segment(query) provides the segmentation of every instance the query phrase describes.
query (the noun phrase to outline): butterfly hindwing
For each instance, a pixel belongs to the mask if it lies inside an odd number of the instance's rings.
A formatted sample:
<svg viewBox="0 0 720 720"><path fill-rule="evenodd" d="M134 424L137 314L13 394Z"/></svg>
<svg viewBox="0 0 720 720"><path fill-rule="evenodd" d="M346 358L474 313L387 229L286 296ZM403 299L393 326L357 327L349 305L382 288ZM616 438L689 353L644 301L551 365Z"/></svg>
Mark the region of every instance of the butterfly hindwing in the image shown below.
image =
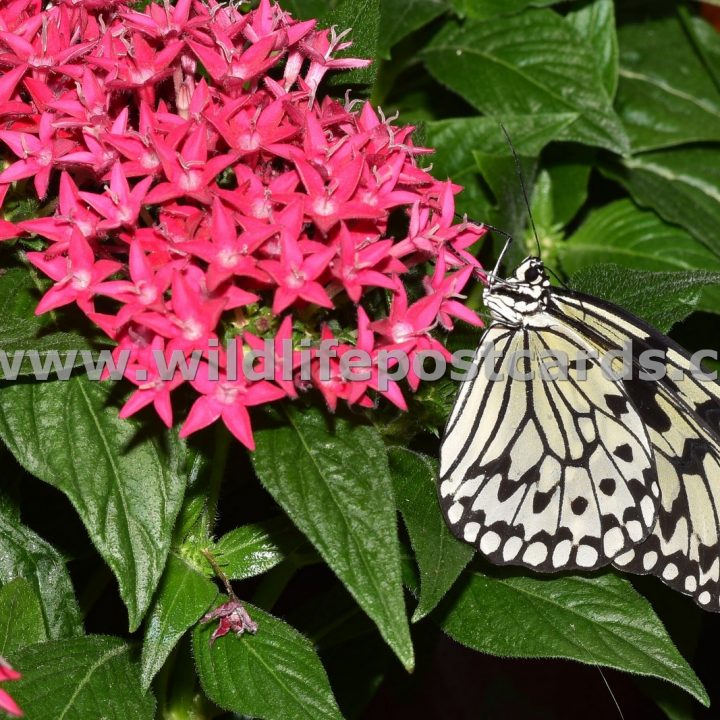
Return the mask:
<svg viewBox="0 0 720 720"><path fill-rule="evenodd" d="M632 339L635 370L640 370L640 352L649 348L661 350L665 358L665 373L656 380L642 380L636 377L624 383L644 422L652 444L661 493L658 521L648 539L615 558L615 565L623 570L640 574L654 574L674 589L691 596L703 608L718 611L720 607L720 439L717 434L720 415L720 384L695 377L695 368L688 353L652 328L623 310L596 299L578 295L560 293L555 301L564 317L571 318L577 313L578 322L601 341L618 346Z"/></svg>
<svg viewBox="0 0 720 720"><path fill-rule="evenodd" d="M649 432L654 450L662 500L658 513L658 520L650 536L642 543L616 558L616 566L624 570L641 574L653 574L678 591L691 595L700 606L707 609L720 610L720 558L719 551L720 525L718 515L720 504L720 443L696 419L679 409L672 396L663 391L655 398L660 412L666 413L668 420L667 427L661 430L650 427Z"/></svg>
<svg viewBox="0 0 720 720"><path fill-rule="evenodd" d="M563 321L548 316L541 330L490 326L476 355L477 377L464 383L450 417L441 449L440 500L447 522L458 537L474 544L495 563L523 565L537 570L590 569L602 566L647 536L655 521L658 491L650 442L643 424L621 383L605 378L598 363L588 362L585 367L586 381L581 381L579 368L568 368L568 379L554 380L544 377L539 369L547 350L574 358L578 349L591 350L586 340ZM518 350L526 354L524 371L533 371L533 380L513 380L511 364ZM492 367L497 377L489 379L487 365L480 367L491 349L497 354Z"/></svg>

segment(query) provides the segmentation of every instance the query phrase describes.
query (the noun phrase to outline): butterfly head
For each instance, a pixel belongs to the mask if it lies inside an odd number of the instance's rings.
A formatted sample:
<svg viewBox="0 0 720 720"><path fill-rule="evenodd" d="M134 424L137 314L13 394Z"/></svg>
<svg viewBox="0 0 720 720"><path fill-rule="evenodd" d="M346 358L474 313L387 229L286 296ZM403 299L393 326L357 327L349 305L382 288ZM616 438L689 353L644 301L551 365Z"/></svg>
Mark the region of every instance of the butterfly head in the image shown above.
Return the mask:
<svg viewBox="0 0 720 720"><path fill-rule="evenodd" d="M526 325L535 314L544 310L547 305L550 284L542 260L536 257L528 257L520 264L511 277L503 279L492 276L489 284L484 291L484 301L496 321L515 327Z"/></svg>

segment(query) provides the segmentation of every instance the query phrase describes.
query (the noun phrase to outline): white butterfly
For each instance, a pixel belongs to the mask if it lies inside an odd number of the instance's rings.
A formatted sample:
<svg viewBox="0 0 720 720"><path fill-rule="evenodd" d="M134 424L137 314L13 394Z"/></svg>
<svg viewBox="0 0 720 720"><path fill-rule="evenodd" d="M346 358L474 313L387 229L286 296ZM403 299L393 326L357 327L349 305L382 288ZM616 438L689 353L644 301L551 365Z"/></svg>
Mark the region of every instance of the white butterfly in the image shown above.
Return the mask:
<svg viewBox="0 0 720 720"><path fill-rule="evenodd" d="M483 296L494 320L484 335L474 361L478 374L462 384L442 439L439 485L440 504L453 534L473 544L494 563L522 565L540 571L591 570L611 563L629 572L655 574L674 589L692 596L702 608L720 611L720 384L697 378L689 355L673 341L620 307L594 297L550 286L542 261L529 256L507 281L492 276ZM632 380L612 376L597 360L575 361L578 356L607 356L608 350L620 351L627 342L632 342ZM659 379L642 379L640 354L650 348L663 351L665 375ZM549 352L570 359L565 379L550 379L539 370ZM524 351L523 370L534 373L531 380L518 379L515 351ZM492 350L496 351L491 366L481 366ZM503 379L490 378L488 368Z"/></svg>

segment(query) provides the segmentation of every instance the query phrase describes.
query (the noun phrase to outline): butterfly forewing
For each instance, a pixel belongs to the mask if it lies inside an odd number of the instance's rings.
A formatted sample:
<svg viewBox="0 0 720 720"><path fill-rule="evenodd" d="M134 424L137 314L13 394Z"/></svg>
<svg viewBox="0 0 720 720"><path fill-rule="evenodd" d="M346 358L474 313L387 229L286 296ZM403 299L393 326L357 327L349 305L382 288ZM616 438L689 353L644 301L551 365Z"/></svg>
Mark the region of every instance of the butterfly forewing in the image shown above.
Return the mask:
<svg viewBox="0 0 720 720"><path fill-rule="evenodd" d="M655 363L662 357L663 370L657 379L649 382L662 384L670 394L674 395L680 407L699 418L712 434L720 432L720 383L698 376L699 368L694 364L690 355L683 348L648 324L619 307L602 300L578 293L555 289L552 296L553 310L561 315L568 322L581 329L604 349L620 348L630 341L636 368L642 369L640 357L645 351L655 350Z"/></svg>
<svg viewBox="0 0 720 720"><path fill-rule="evenodd" d="M448 523L457 536L474 544L495 563L524 565L542 571L601 567L648 535L654 523L658 492L649 438L621 383L605 377L597 363L588 362L583 382L577 368L568 368L568 379L554 380L540 371L548 349L573 358L578 348L589 351L591 347L575 330L555 318L537 316L537 328L512 329L500 325L489 328L474 361L479 374L464 383L450 417L441 449L440 500ZM512 367L517 351L525 351L520 372L532 374L532 379L518 379ZM492 349L501 357L491 365L495 375L490 378L486 359Z"/></svg>

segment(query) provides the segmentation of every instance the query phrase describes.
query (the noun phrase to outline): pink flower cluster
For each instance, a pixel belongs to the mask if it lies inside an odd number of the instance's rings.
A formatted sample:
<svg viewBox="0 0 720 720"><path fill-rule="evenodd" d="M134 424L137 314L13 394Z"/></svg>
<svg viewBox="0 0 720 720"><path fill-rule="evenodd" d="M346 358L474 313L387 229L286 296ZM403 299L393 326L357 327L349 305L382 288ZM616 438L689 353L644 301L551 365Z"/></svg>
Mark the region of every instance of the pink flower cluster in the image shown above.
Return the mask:
<svg viewBox="0 0 720 720"><path fill-rule="evenodd" d="M6 0L0 4L0 143L6 157L0 177L0 204L31 185L45 206L39 217L18 223L0 222L0 240L31 233L48 241L44 251L27 252L28 260L54 282L36 308L39 314L73 303L132 357L127 377L138 386L121 412L125 417L152 403L166 425L173 423L170 395L184 380L159 377L150 351L191 353L235 336L249 349L266 340L339 337L338 355L358 347L374 356L382 350L401 349L411 356L429 348L447 353L430 332L438 325L451 329L454 317L479 326L480 319L462 304L460 293L479 264L467 249L483 235L483 227L454 220L454 184L438 181L417 165L410 127L396 127L369 106L318 98L319 85L328 70L364 67L367 61L336 56L350 45L344 35L295 20L270 0L247 12L215 0L149 4L142 13L123 0L59 0L43 11L40 0ZM181 430L185 436L221 418L245 445L254 447L247 407L297 395L300 382L231 380L225 367L213 382L204 364L192 385L198 395ZM378 388L377 377L351 383L338 369L329 380L313 372L313 382L333 409L339 399L369 407ZM407 408L401 388L393 382L383 393L399 407ZM146 368L147 380L137 381L137 367ZM407 381L414 391L419 381L412 373Z"/></svg>

